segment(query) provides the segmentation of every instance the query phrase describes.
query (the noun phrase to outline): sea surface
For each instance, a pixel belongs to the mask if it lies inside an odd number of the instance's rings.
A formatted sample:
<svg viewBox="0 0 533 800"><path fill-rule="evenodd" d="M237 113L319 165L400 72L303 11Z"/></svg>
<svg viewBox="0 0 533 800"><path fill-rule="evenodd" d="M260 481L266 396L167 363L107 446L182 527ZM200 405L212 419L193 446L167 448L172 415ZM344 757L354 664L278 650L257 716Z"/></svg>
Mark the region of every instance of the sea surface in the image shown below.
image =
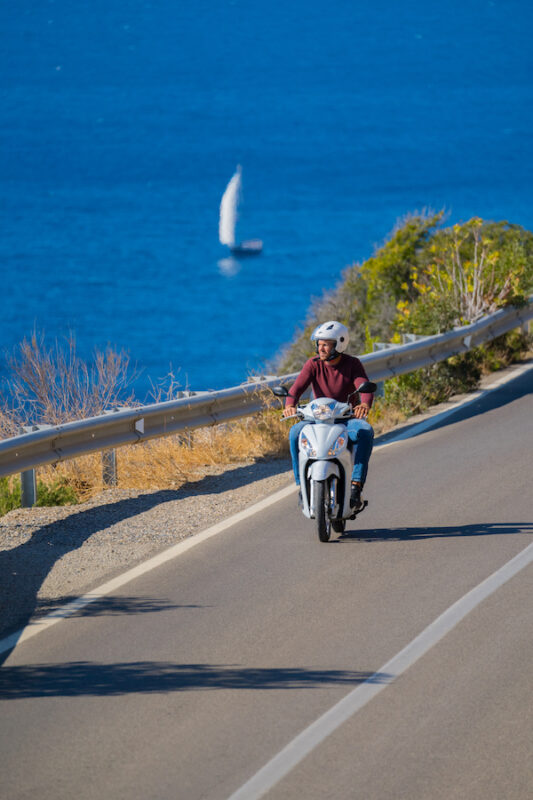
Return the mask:
<svg viewBox="0 0 533 800"><path fill-rule="evenodd" d="M0 348L7 353L36 328L50 339L74 334L83 358L109 345L126 350L141 371L135 386L140 397L171 372L182 388L207 389L236 385L250 374L268 371L277 353L303 325L311 300L336 285L345 266L367 259L405 213L426 208L446 209L451 223L475 216L533 226L533 46L533 5L525 0L466 0L435 3L420 0L359 2L355 0L194 0L19 0L1 5L0 256L3 277L0 304ZM244 190L238 226L239 238L262 238L265 252L259 257L232 261L218 241L219 200L238 163L242 165Z"/></svg>

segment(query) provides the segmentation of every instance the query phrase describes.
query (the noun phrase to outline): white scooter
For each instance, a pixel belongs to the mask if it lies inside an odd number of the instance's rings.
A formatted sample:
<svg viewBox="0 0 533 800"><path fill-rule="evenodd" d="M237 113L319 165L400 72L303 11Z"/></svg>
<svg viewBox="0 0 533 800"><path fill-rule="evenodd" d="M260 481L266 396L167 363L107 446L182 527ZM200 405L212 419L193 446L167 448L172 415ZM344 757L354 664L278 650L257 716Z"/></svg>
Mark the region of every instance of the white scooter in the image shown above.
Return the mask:
<svg viewBox="0 0 533 800"><path fill-rule="evenodd" d="M307 518L316 519L320 542L329 542L332 527L336 533L343 533L347 519L354 519L367 505L366 500L360 508L355 510L350 506L351 480L354 458L345 423L353 414L351 403L343 403L324 397L312 400L304 406L298 406L296 412L298 417L308 421L299 434L299 470L301 482L302 512ZM375 383L367 381L358 388L358 393L374 393L377 388ZM285 398L288 394L286 386L274 387L274 395Z"/></svg>

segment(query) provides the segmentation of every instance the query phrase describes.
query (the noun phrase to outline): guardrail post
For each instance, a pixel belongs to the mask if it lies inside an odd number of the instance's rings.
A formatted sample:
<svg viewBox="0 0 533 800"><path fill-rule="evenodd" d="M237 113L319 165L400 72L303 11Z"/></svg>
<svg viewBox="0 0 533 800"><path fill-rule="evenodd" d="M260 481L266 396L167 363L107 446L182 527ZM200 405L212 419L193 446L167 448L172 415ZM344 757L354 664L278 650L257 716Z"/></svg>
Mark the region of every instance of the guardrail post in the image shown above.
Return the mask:
<svg viewBox="0 0 533 800"><path fill-rule="evenodd" d="M36 473L35 469L30 469L21 473L20 477L21 479L21 504L23 508L31 508L37 501L37 496Z"/></svg>
<svg viewBox="0 0 533 800"><path fill-rule="evenodd" d="M193 435L190 429L186 429L185 431L177 435L177 440L179 444L184 446L190 449L193 444ZM185 390L179 390L176 395L176 399L179 399L189 397L193 397L199 394L206 393L201 391Z"/></svg>
<svg viewBox="0 0 533 800"><path fill-rule="evenodd" d="M112 450L106 450L102 452L102 473L104 486L111 487L117 487L117 473L116 454L116 450Z"/></svg>
<svg viewBox="0 0 533 800"><path fill-rule="evenodd" d="M373 352L383 351L394 347L395 345L391 343L373 342ZM385 394L384 389L384 381L379 381L381 382L377 382L377 389L375 393L375 397L383 398Z"/></svg>

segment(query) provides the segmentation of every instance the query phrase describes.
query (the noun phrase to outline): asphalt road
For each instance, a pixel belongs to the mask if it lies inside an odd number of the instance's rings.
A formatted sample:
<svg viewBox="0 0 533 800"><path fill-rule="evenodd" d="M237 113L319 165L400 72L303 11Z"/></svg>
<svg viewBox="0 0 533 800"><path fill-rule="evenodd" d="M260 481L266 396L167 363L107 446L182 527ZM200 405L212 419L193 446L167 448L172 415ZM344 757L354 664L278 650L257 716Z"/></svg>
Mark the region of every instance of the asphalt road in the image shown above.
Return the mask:
<svg viewBox="0 0 533 800"><path fill-rule="evenodd" d="M450 606L533 541L532 489L533 375L531 371L432 430L374 453L366 494L371 506L341 538L320 545L312 523L301 517L292 496L124 587L121 592L17 646L0 671L0 794L2 798L209 800L226 800L303 730L376 672ZM376 800L525 799L533 796L533 647L532 566L528 566L492 594L408 670L323 741L268 792L270 800L325 798Z"/></svg>

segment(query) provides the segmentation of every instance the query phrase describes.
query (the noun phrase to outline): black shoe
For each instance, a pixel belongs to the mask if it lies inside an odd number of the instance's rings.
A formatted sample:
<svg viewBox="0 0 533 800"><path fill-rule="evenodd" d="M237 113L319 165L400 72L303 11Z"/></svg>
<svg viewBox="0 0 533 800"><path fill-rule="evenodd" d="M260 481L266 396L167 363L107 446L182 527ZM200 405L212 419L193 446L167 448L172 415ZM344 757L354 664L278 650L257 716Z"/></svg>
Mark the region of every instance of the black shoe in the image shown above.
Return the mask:
<svg viewBox="0 0 533 800"><path fill-rule="evenodd" d="M357 510L362 507L361 495L361 491L362 487L359 483L352 483L351 486L350 507Z"/></svg>

